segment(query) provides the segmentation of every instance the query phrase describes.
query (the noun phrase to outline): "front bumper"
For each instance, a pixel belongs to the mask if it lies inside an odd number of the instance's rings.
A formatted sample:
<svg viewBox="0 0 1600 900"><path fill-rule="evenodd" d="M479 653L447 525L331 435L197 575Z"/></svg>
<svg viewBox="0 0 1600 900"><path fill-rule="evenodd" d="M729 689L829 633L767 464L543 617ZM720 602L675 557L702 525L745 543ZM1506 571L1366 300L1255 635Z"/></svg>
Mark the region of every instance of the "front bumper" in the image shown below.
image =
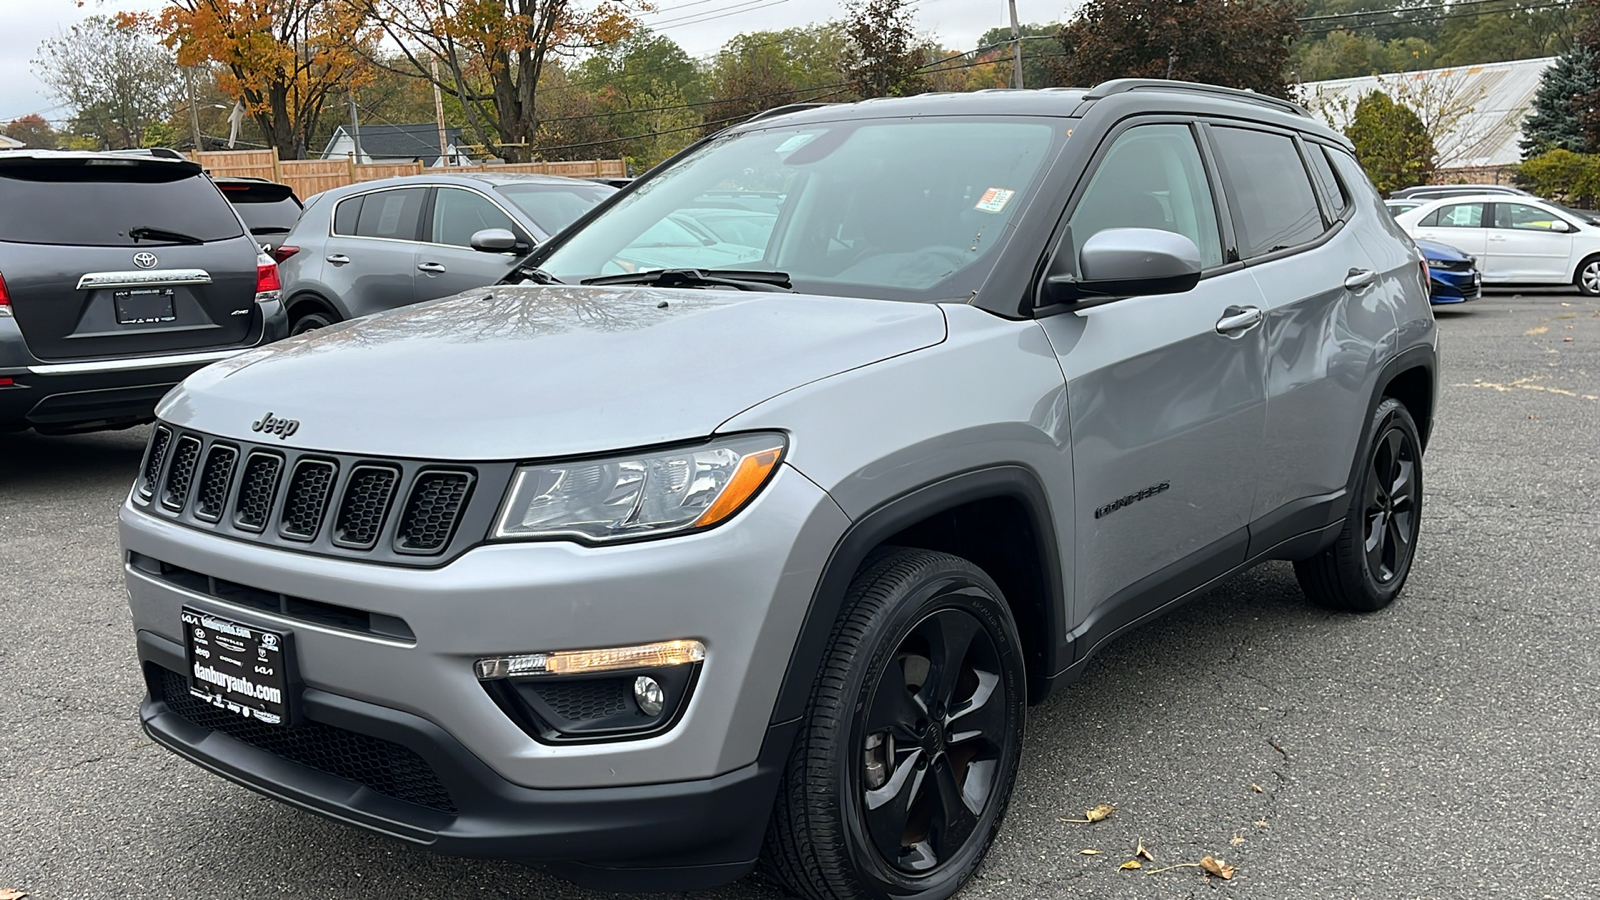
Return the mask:
<svg viewBox="0 0 1600 900"><path fill-rule="evenodd" d="M288 319L280 301L260 304L262 318L247 345L229 349L138 358L66 362L44 362L32 356L13 317L0 315L0 378L11 381L0 385L0 430L30 427L44 431L69 431L124 427L153 419L156 403L174 386L205 365L287 336Z"/></svg>
<svg viewBox="0 0 1600 900"><path fill-rule="evenodd" d="M1477 271L1463 272L1448 270L1430 270L1430 302L1436 305L1461 303L1476 299L1481 295L1481 277Z"/></svg>
<svg viewBox="0 0 1600 900"><path fill-rule="evenodd" d="M562 541L479 545L441 568L419 570L297 553L204 533L125 504L120 516L126 578L142 664L152 691L141 712L151 736L174 751L257 791L354 824L458 854L616 864L621 883L664 860L693 869L684 879L730 880L748 869L757 848L795 722L768 727L781 681L819 574L848 520L827 495L799 473L784 467L756 500L729 523L701 534L608 547L588 547ZM164 699L163 672L184 672L179 614L185 604L292 633L305 720L396 743L426 759L456 806L455 814L367 791L360 780L330 775L186 718ZM702 640L707 655L687 705L671 729L648 737L577 744L535 741L502 711L472 672L473 661L491 655L628 645L680 638ZM317 621L230 604L225 597L151 573L151 559L212 579L403 621L409 634L357 633ZM568 877L595 884L593 867ZM648 884L678 883L657 873Z"/></svg>
<svg viewBox="0 0 1600 900"><path fill-rule="evenodd" d="M569 790L532 789L508 783L441 728L420 717L315 689L305 690L301 708L318 745L294 756L312 760L335 752L334 743L362 744L371 777L363 783L285 758L281 733L252 734L272 729L208 707L182 694L183 649L176 643L141 631L137 644L150 694L139 711L149 737L179 755L230 780L297 807L446 854L537 861L585 887L606 890L695 890L727 883L747 873L755 863L768 814L798 722L769 727L757 761L714 778L668 784ZM237 737L207 726L218 716L238 721Z"/></svg>

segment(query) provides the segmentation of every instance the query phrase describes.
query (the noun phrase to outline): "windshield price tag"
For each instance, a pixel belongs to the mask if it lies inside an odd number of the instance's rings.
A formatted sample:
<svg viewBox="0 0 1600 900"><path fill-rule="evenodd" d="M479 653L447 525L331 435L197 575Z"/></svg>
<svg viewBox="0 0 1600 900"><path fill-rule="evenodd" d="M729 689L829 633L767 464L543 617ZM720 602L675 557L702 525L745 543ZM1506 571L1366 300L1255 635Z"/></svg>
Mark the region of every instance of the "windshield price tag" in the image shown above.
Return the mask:
<svg viewBox="0 0 1600 900"><path fill-rule="evenodd" d="M1002 211L1009 201L1015 194L1014 190L999 188L990 188L983 195L974 208L981 211L992 213L998 213Z"/></svg>

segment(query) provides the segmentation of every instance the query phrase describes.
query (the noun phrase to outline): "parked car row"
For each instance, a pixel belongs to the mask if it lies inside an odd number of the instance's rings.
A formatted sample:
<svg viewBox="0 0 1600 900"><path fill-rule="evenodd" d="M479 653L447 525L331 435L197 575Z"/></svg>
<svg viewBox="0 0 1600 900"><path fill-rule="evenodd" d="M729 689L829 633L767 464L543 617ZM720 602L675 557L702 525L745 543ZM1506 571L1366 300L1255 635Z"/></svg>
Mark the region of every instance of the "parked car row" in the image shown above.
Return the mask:
<svg viewBox="0 0 1600 900"><path fill-rule="evenodd" d="M259 178L208 177L200 166L169 150L109 152L13 151L0 156L0 431L26 429L55 433L126 427L151 419L157 400L196 369L286 336L349 318L496 283L526 254L616 191L612 185L562 177L512 174L412 176L360 184L316 195L305 208L290 187Z"/></svg>
<svg viewBox="0 0 1600 900"><path fill-rule="evenodd" d="M1582 212L1523 193L1453 193L1413 205L1413 200L1388 201L1397 223L1414 239L1445 245L1470 258L1480 271L1483 285L1575 285L1584 295L1600 295L1600 224Z"/></svg>

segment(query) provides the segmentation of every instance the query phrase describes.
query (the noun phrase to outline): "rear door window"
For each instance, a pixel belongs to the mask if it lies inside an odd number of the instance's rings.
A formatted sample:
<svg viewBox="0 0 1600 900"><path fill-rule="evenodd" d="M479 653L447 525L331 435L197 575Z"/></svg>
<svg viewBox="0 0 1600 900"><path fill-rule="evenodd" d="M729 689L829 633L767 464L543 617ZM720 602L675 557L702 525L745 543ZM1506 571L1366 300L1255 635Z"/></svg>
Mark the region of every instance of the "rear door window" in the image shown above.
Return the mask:
<svg viewBox="0 0 1600 900"><path fill-rule="evenodd" d="M1484 227L1485 204L1480 202L1449 205L1441 208L1425 217L1422 224L1431 227L1450 227L1479 228Z"/></svg>
<svg viewBox="0 0 1600 900"><path fill-rule="evenodd" d="M1234 127L1213 127L1212 132L1217 148L1218 165L1223 171L1230 197L1241 255L1247 259L1298 246L1316 239L1325 229L1311 182L1293 139L1281 134Z"/></svg>
<svg viewBox="0 0 1600 900"><path fill-rule="evenodd" d="M127 233L139 226L184 235L206 242L241 237L243 232L237 215L211 180L191 167L119 160L54 160L22 161L0 165L0 241L37 244L96 246L158 245L171 242L147 237L135 242Z"/></svg>
<svg viewBox="0 0 1600 900"><path fill-rule="evenodd" d="M421 212L427 188L408 188L397 190L382 191L365 195L356 223L355 232L356 236L413 241L417 239Z"/></svg>

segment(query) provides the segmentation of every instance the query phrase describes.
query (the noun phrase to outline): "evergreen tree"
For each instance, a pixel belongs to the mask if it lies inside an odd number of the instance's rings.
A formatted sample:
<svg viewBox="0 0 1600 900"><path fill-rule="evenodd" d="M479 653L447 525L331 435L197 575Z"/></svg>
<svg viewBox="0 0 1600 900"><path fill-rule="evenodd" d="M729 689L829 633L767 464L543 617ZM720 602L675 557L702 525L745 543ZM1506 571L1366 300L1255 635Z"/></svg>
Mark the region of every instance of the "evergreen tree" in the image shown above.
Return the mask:
<svg viewBox="0 0 1600 900"><path fill-rule="evenodd" d="M1587 149L1583 124L1574 102L1600 90L1600 54L1587 45L1576 43L1543 73L1529 114L1523 123L1522 154L1525 161L1555 149L1583 152Z"/></svg>

